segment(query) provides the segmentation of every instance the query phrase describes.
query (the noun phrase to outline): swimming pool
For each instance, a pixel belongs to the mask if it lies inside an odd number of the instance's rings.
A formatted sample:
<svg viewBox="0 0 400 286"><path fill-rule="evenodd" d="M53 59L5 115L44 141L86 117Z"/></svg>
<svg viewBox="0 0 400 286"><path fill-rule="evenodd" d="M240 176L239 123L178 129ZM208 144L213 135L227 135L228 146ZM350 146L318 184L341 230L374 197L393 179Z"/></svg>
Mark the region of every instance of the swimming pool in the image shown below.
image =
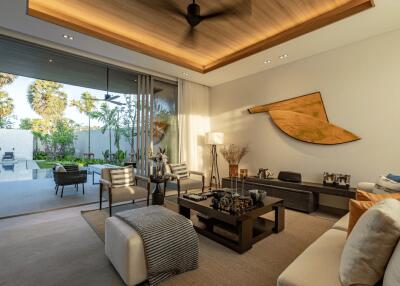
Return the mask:
<svg viewBox="0 0 400 286"><path fill-rule="evenodd" d="M52 170L50 169L40 169L36 162L32 160L17 160L13 161L4 161L0 162L0 182L9 181L21 181L43 179L49 179L53 177Z"/></svg>

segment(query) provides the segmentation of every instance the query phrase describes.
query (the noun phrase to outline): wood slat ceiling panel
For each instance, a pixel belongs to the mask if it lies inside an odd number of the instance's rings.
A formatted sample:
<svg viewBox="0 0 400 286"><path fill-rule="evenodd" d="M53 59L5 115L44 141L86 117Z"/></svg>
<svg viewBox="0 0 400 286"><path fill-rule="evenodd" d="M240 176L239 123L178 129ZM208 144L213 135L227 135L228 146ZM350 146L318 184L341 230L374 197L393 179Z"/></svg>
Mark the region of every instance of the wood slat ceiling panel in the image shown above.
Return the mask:
<svg viewBox="0 0 400 286"><path fill-rule="evenodd" d="M196 36L194 41L184 40L189 27L184 18L173 14L161 8L157 4L158 0L152 0L153 5L144 4L142 0L70 0L66 1L50 0L29 0L28 7L28 14L55 23L158 58L202 72L206 72L288 40L373 6L373 0L252 0L251 14L203 21L196 28ZM233 4L239 4L243 0L198 0L202 14L217 10ZM162 0L166 1L174 1L180 8L182 12L186 11L186 6L192 1L174 0Z"/></svg>

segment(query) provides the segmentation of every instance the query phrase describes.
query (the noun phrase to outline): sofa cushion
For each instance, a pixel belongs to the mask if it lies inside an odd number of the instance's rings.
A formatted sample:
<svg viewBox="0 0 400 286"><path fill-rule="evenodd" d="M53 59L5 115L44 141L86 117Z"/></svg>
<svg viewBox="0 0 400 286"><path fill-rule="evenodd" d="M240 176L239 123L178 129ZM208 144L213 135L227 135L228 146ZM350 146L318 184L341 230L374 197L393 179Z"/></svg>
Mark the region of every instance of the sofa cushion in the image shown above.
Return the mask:
<svg viewBox="0 0 400 286"><path fill-rule="evenodd" d="M121 202L143 198L146 198L147 194L147 189L141 187L135 186L128 186L126 187L122 187L112 188L112 202Z"/></svg>
<svg viewBox="0 0 400 286"><path fill-rule="evenodd" d="M350 213L347 213L347 214L338 220L332 227L332 229L335 229L345 231L347 232L349 221L349 219Z"/></svg>
<svg viewBox="0 0 400 286"><path fill-rule="evenodd" d="M375 183L367 182L361 182L357 184L357 189L368 192L373 192L375 188Z"/></svg>
<svg viewBox="0 0 400 286"><path fill-rule="evenodd" d="M388 178L390 180L394 181L398 183L400 183L400 175L395 175L390 173L385 177Z"/></svg>
<svg viewBox="0 0 400 286"><path fill-rule="evenodd" d="M330 229L320 237L312 244L285 269L283 273L279 276L277 284L279 286L303 286L307 285L312 286L341 286L339 279L339 269L341 253L346 241L346 232L334 229Z"/></svg>
<svg viewBox="0 0 400 286"><path fill-rule="evenodd" d="M348 237L342 253L340 264L340 278L343 286L356 285L374 285L383 278L385 268L391 256L400 236L400 202L394 199L385 199L377 203L366 212L361 217Z"/></svg>
<svg viewBox="0 0 400 286"><path fill-rule="evenodd" d="M347 232L350 234L356 224L362 215L369 209L377 203L373 201L362 201L352 200L352 198L349 202L349 216Z"/></svg>
<svg viewBox="0 0 400 286"><path fill-rule="evenodd" d="M384 190L388 192L400 192L400 183L393 181L389 179L384 176L380 176L376 183L377 187Z"/></svg>
<svg viewBox="0 0 400 286"><path fill-rule="evenodd" d="M385 199L389 198L400 199L400 193L395 193L379 194L367 192L359 190L357 190L356 193L356 200L361 201L374 201L376 202Z"/></svg>
<svg viewBox="0 0 400 286"><path fill-rule="evenodd" d="M399 269L400 261L400 243L398 243L390 259L386 269L383 282L383 286L385 286L400 285L400 267Z"/></svg>
<svg viewBox="0 0 400 286"><path fill-rule="evenodd" d="M55 172L63 173L67 172L64 166L60 164L56 164L55 167Z"/></svg>

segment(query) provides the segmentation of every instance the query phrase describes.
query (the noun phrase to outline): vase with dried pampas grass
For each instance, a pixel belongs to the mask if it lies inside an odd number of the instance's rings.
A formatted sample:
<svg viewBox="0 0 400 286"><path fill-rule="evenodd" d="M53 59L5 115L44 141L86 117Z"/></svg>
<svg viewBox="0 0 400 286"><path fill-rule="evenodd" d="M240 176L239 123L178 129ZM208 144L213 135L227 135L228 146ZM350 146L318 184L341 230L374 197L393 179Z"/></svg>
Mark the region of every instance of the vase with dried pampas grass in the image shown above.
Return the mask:
<svg viewBox="0 0 400 286"><path fill-rule="evenodd" d="M224 145L220 151L224 159L228 162L229 166L229 177L238 177L238 165L240 161L249 151L249 147L247 146L242 147L238 145L232 144L228 144L230 145Z"/></svg>

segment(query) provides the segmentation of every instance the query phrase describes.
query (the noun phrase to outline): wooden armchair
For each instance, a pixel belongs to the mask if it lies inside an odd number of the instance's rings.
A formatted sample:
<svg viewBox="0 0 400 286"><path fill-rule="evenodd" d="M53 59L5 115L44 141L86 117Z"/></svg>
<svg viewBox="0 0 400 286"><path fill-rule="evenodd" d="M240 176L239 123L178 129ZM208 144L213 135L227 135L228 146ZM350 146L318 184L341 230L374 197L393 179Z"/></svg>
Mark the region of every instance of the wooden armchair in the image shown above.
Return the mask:
<svg viewBox="0 0 400 286"><path fill-rule="evenodd" d="M188 190L195 189L201 189L202 193L204 192L205 176L204 172L194 171L188 171L187 168L186 163L181 163L179 164L170 164L166 167L167 169L167 175L169 175L171 179L167 182L167 188L176 188L178 192L178 197L180 196L180 192L183 191L187 192ZM192 174L198 177L193 178Z"/></svg>
<svg viewBox="0 0 400 286"><path fill-rule="evenodd" d="M106 168L102 169L101 177L100 182L100 209L102 209L103 192L108 192L109 202L109 213L112 217L112 204L117 202L132 201L133 203L138 199L143 198L147 198L147 205L149 205L150 187L150 179L146 177L139 176L134 174L133 168L130 165L129 167L117 168ZM138 183L139 180L146 182L146 187L144 188L139 186Z"/></svg>

